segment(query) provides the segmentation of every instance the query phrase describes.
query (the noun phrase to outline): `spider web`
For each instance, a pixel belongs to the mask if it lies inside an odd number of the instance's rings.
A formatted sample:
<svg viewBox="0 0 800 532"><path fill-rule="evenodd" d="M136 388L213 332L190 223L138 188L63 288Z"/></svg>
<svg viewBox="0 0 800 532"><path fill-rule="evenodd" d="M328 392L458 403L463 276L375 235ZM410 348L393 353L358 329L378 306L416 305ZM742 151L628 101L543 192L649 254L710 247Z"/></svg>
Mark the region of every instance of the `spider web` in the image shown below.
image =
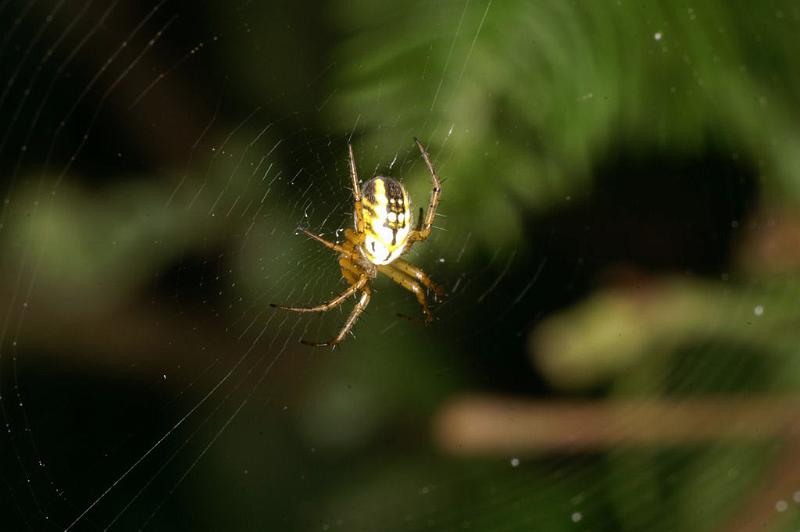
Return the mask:
<svg viewBox="0 0 800 532"><path fill-rule="evenodd" d="M389 523L396 530L471 528L481 530L566 529L592 522L602 529L671 526L638 489L656 481L624 475L642 464L674 464L692 492L714 481L688 475L698 458L683 448L629 451L620 447L564 455L569 446L530 451L500 446L488 452L454 449L445 432L448 400L483 393L491 397L556 398L576 392L553 376L548 361L529 360L536 326L556 312L588 298L600 275L633 275L608 270L620 258L670 271L692 270L692 257L673 263L646 248L641 257L593 246L588 216L599 212L623 226L628 208L613 182L605 193L602 168L595 193L601 207L587 211L575 206L592 195L552 182L558 216L523 206L530 199L495 175L485 175L486 196L471 200L458 176L468 148L473 165L481 155L472 115L457 122L446 118L480 77L481 40L497 31L493 1L424 3L428 17L419 32L430 39L407 44L426 61L402 66L411 81L433 87L404 109L390 105L397 75L377 76L377 91L362 96L363 114L353 110L344 57L360 41L316 31L356 27L374 15L369 7L331 2L346 21L335 22L288 7L284 22L316 43L288 52L278 8L245 1L229 7L173 1L5 2L0 3L0 73L0 160L6 177L0 219L2 323L0 334L0 413L4 422L1 499L8 530L194 529L367 530ZM353 300L319 317L271 309L270 303L306 305L324 302L345 289L334 254L297 231L299 226L334 241L353 223L346 148L352 142L361 179L387 174L404 180L417 207L427 205L431 180L411 138L423 140L444 183L434 234L407 257L449 290L430 328L400 316L420 314L413 296L385 279L375 281L372 301L348 339L333 351L305 348L299 339L324 340L334 336L352 308ZM682 353L644 392L739 389L737 379L754 369L750 337L734 337L728 373L715 372L712 356L691 364L692 350L728 351L713 338ZM709 512L715 515L756 477L768 451L727 447L714 453L715 470L735 471ZM721 203L727 232L746 214L752 176L735 165L715 189L735 198ZM732 307L740 320L763 315L767 291L752 287ZM721 253L700 259L699 277L727 280ZM600 376L575 395L580 398L627 389ZM401 9L380 18L401 27L411 18ZM712 241L720 220L712 219L698 231ZM529 213L515 224L502 217L518 209ZM335 53L309 58L330 44ZM722 318L706 330L725 328ZM622 417L634 425L636 412Z"/></svg>

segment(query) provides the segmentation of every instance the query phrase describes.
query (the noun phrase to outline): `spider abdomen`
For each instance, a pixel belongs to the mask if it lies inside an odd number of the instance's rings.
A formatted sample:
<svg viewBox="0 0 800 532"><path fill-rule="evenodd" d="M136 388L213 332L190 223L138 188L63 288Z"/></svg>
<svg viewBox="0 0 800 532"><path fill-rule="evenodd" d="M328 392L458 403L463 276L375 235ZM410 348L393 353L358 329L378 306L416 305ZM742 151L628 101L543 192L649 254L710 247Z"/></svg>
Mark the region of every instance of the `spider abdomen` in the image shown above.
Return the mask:
<svg viewBox="0 0 800 532"><path fill-rule="evenodd" d="M398 181L390 177L377 176L365 182L362 186L362 213L365 237L362 249L364 256L371 262L377 265L388 264L402 255L407 243L412 223L410 199L404 186Z"/></svg>

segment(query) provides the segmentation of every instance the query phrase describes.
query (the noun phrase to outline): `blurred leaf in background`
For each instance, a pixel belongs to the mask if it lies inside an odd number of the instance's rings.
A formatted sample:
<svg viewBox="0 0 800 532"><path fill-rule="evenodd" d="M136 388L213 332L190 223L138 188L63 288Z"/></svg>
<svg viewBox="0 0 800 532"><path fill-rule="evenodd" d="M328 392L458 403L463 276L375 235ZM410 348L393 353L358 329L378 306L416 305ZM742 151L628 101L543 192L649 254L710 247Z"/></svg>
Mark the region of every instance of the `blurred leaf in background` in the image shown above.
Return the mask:
<svg viewBox="0 0 800 532"><path fill-rule="evenodd" d="M22 33L76 27L93 40L60 70L43 45L39 65L61 83L52 99L34 92L54 109L40 123L6 120L13 127L39 126L23 150L2 152L10 181L2 221L0 262L14 354L2 386L35 406L7 409L16 450L9 462L37 464L35 446L24 447L29 417L68 494L70 520L139 458L149 457L96 522L199 529L360 530L750 530L754 523L776 530L797 528L800 479L794 422L799 371L800 183L800 7L788 1L636 1L323 1L149 5L16 7ZM435 236L414 254L451 292L429 329L396 317L415 303L404 291L377 281L374 301L348 341L335 352L302 349L295 340L332 331L345 317L337 310L318 319L272 311L268 303L316 303L342 287L335 255L296 234L298 224L335 240L352 219L345 145L353 142L362 180L383 172L404 179L417 205L426 205L431 182L412 142L414 135L426 143L445 182ZM0 50L4 72L22 64L15 47ZM12 473L10 493L26 494L29 478ZM23 496L10 508L27 519L35 505ZM23 102L11 111L32 119L35 112ZM25 88L9 73L8 91ZM119 48L127 62L106 60Z"/></svg>
<svg viewBox="0 0 800 532"><path fill-rule="evenodd" d="M335 86L339 89L327 114L346 129L358 115L368 143L391 149L396 132L424 128L434 147L447 145L447 173L459 180L449 191L447 207L459 229L476 219L482 223L474 228L486 247L520 244L522 216L560 207L569 195L585 201L592 193L592 172L616 149L633 158L661 153L680 159L712 148L756 168L767 199L795 203L800 193L797 175L800 78L796 67L800 44L796 36L799 12L791 2L720 2L712 0L689 4L664 1L567 3L558 1L446 2L434 9L428 1L407 2L401 10L392 2L334 1L335 19L351 35L338 50Z"/></svg>

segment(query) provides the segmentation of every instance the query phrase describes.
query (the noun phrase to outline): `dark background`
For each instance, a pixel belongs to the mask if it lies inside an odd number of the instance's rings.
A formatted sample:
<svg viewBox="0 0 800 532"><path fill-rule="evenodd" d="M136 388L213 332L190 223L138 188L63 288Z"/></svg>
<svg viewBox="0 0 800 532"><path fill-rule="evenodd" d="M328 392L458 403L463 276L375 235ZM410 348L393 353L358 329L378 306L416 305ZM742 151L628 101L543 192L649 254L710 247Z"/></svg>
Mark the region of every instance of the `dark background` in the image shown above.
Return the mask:
<svg viewBox="0 0 800 532"><path fill-rule="evenodd" d="M799 107L800 9L790 2L476 2L330 0L323 2L11 2L0 2L0 164L4 200L0 212L0 412L6 429L0 437L0 503L3 530L785 530L797 528L800 477L797 435L800 321ZM296 232L299 225L335 241L352 222L346 143L352 142L362 179L389 174L405 182L416 206L426 205L431 181L411 138L424 141L445 184L433 236L408 256L449 291L429 327L397 316L419 313L412 295L383 279L376 280L372 303L345 343L333 350L307 348L298 340L333 337L354 302L320 317L273 310L269 303L313 304L345 289L333 254Z"/></svg>

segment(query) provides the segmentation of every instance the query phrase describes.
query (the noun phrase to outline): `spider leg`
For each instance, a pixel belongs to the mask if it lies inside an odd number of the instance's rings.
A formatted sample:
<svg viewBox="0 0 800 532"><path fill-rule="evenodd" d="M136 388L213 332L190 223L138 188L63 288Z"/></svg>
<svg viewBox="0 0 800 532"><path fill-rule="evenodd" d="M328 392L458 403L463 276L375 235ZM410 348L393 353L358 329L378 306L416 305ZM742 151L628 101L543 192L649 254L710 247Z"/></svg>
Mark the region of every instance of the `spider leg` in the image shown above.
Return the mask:
<svg viewBox="0 0 800 532"><path fill-rule="evenodd" d="M424 210L421 206L419 209L419 214L417 222L417 227L414 229L417 233L422 229L422 225L424 221Z"/></svg>
<svg viewBox="0 0 800 532"><path fill-rule="evenodd" d="M389 265L392 267L415 279L425 287L433 292L437 300L439 301L443 300L446 294L443 287L433 282L427 274L420 268L402 259L396 259Z"/></svg>
<svg viewBox="0 0 800 532"><path fill-rule="evenodd" d="M323 245L328 248L344 254L350 255L353 252L342 245L330 242L307 230L299 227L298 229L309 237L317 241Z"/></svg>
<svg viewBox="0 0 800 532"><path fill-rule="evenodd" d="M344 245L350 244L352 248L350 251L354 253L354 248L363 242L363 232L359 230L355 230L348 228L344 232L344 237L347 242L348 243Z"/></svg>
<svg viewBox="0 0 800 532"><path fill-rule="evenodd" d="M348 144L349 166L354 200L355 226L358 232L363 232L363 219L361 199L361 189L358 180L357 170L352 145Z"/></svg>
<svg viewBox="0 0 800 532"><path fill-rule="evenodd" d="M365 285L362 290L360 299L350 314L342 328L334 339L327 342L314 342L306 340L300 340L303 344L316 347L333 347L342 341L360 316L364 311L370 301L371 293L371 289Z"/></svg>
<svg viewBox="0 0 800 532"><path fill-rule="evenodd" d="M427 239L431 232L431 228L439 202L439 198L441 190L440 181L436 173L427 151L418 139L414 138L414 140L419 149L431 176L433 186L428 209L420 229L413 232L411 236L411 241L419 241Z"/></svg>
<svg viewBox="0 0 800 532"><path fill-rule="evenodd" d="M355 284L361 276L365 274L364 270L358 266L358 264L353 261L351 257L345 256L340 256L338 262L340 266L343 278L350 284Z"/></svg>
<svg viewBox="0 0 800 532"><path fill-rule="evenodd" d="M351 144L348 144L348 149L350 172L352 183L353 188L354 200L357 202L361 201L361 190L358 181L357 171L356 166L353 149Z"/></svg>
<svg viewBox="0 0 800 532"><path fill-rule="evenodd" d="M368 280L367 275L363 275L343 292L328 302L317 306L307 307L295 307L279 305L273 303L269 306L290 311L303 313L308 312L324 312L341 304L349 297L364 287Z"/></svg>
<svg viewBox="0 0 800 532"><path fill-rule="evenodd" d="M391 280L400 285L407 290L411 291L415 296L422 309L425 323L431 323L434 319L428 307L426 298L425 291L419 283L401 271L393 268L389 265L379 265L378 271L388 276Z"/></svg>

